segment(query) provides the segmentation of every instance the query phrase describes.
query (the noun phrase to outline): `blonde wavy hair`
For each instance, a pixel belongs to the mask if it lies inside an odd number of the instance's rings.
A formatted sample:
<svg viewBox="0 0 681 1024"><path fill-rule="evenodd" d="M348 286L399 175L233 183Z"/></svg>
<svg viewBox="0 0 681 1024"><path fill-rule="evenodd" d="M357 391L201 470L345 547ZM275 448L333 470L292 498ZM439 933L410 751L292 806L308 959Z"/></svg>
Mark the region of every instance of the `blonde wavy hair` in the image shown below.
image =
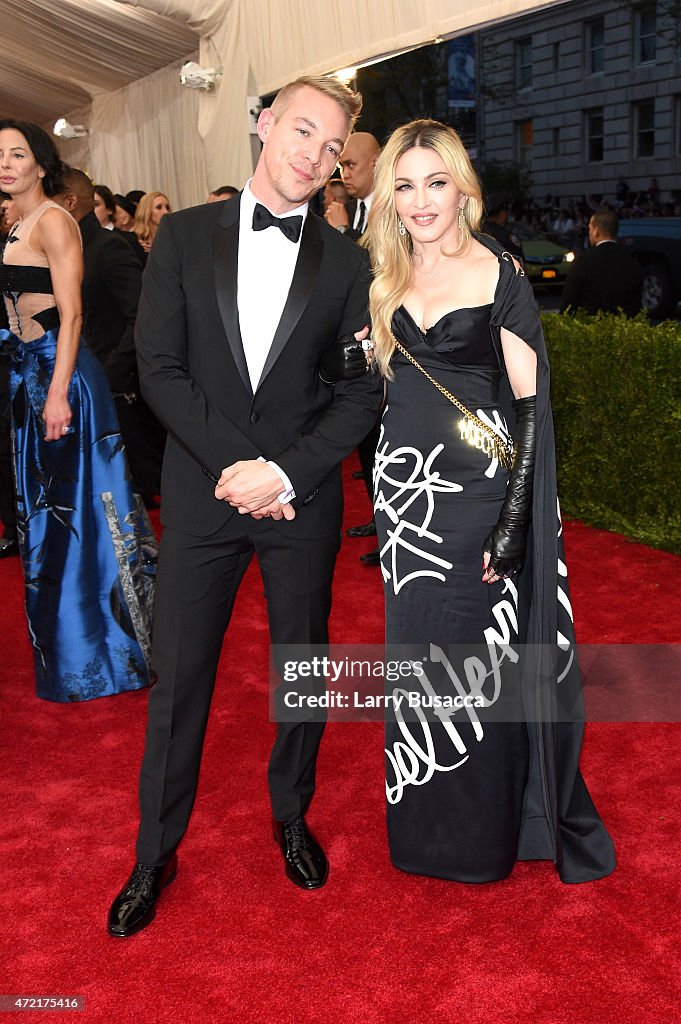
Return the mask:
<svg viewBox="0 0 681 1024"><path fill-rule="evenodd" d="M134 222L134 231L140 241L153 241L157 227L152 221L153 205L159 197L165 198L170 203L166 194L160 191L154 191L145 194L141 197L136 210Z"/></svg>
<svg viewBox="0 0 681 1024"><path fill-rule="evenodd" d="M473 231L479 230L483 212L483 206L480 183L461 139L452 128L431 119L419 119L398 128L391 136L378 159L374 181L374 191L368 226L361 242L369 251L374 272L370 293L370 309L374 346L374 360L381 374L388 379L394 378L389 364L396 345L391 330L392 318L411 282L413 241L408 233L400 234L395 202L396 165L403 154L416 147L431 149L440 156L458 189L467 196L459 226L460 242L455 251L442 253L450 257L462 256L468 251Z"/></svg>

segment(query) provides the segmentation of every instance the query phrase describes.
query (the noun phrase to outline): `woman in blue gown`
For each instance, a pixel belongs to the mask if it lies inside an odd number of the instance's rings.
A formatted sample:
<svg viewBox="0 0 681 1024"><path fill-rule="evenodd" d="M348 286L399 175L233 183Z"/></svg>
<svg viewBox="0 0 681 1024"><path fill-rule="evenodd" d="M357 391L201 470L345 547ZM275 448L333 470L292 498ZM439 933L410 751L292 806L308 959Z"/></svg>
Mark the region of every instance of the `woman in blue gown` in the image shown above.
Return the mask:
<svg viewBox="0 0 681 1024"><path fill-rule="evenodd" d="M0 121L0 187L12 197L20 216L6 240L0 265L0 285L9 329L0 330L1 341L11 352L10 398L12 406L14 467L17 487L17 513L29 634L33 648L38 696L55 702L82 701L148 685L148 665L157 544L140 497L134 497L113 402L103 370L94 355L80 343L82 258L80 235L75 220L49 197L58 193L63 166L51 138L37 125L6 119Z"/></svg>

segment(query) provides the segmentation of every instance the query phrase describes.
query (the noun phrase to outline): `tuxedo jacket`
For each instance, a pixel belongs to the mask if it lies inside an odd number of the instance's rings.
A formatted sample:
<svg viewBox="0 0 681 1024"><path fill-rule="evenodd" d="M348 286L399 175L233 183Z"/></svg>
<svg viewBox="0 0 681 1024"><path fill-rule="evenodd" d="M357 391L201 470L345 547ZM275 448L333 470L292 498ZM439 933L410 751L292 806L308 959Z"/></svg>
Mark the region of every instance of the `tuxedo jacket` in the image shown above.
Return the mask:
<svg viewBox="0 0 681 1024"><path fill-rule="evenodd" d="M382 398L382 384L374 372L330 388L319 379L318 367L323 351L368 323L369 270L367 254L311 212L306 217L291 287L258 385L252 389L241 339L237 303L237 276L240 197L226 203L208 204L162 218L146 267L136 331L139 370L143 395L168 431L162 482L162 523L198 537L216 532L237 511L214 497L214 482L224 468L240 460L273 459L287 474L295 491L296 519L273 523L291 536L317 538L338 535L342 512L341 462L374 423ZM261 281L261 302L268 302L268 283Z"/></svg>
<svg viewBox="0 0 681 1024"><path fill-rule="evenodd" d="M90 213L79 222L83 243L84 276L82 289L83 301L83 334L87 344L104 365L113 392L135 391L136 385L136 364L134 330L141 289L142 269L129 244L115 232L101 227L94 213Z"/></svg>
<svg viewBox="0 0 681 1024"><path fill-rule="evenodd" d="M141 245L134 231L125 231L121 229L114 228L112 233L117 237L123 239L128 244L140 266L143 269L146 264L147 254Z"/></svg>
<svg viewBox="0 0 681 1024"><path fill-rule="evenodd" d="M561 313L569 307L573 309L580 308L593 315L599 311L616 312L620 307L628 316L633 316L641 310L643 275L641 266L636 259L627 249L616 243L605 242L588 250L578 257L568 275L563 291L561 303Z"/></svg>
<svg viewBox="0 0 681 1024"><path fill-rule="evenodd" d="M354 222L358 204L358 199L350 199L346 205L350 225L345 233L345 237L356 242L361 236L363 234L352 226Z"/></svg>

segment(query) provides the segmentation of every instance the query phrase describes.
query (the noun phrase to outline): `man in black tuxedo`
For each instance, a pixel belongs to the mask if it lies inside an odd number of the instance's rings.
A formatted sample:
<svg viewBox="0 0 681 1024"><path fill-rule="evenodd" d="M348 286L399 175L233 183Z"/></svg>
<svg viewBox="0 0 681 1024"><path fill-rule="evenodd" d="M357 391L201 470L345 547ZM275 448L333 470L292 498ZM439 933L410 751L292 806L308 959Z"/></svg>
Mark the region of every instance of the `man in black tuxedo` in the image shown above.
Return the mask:
<svg viewBox="0 0 681 1024"><path fill-rule="evenodd" d="M373 196L375 167L381 150L380 144L374 135L366 132L355 132L349 137L340 159L342 179L351 200L347 204L338 200L330 204L325 214L327 222L356 242L366 229Z"/></svg>
<svg viewBox="0 0 681 1024"><path fill-rule="evenodd" d="M160 490L161 467L165 442L165 432L140 395L134 335L142 278L142 266L122 232L103 229L94 212L95 187L87 175L78 168L69 168L63 176L64 190L54 197L78 221L83 243L83 336L104 367L113 395L135 487L150 505Z"/></svg>
<svg viewBox="0 0 681 1024"><path fill-rule="evenodd" d="M325 215L327 222L357 243L366 229L373 198L375 169L381 149L378 139L369 132L354 132L349 138L341 156L340 163L343 182L352 200L347 204L337 201L330 204ZM373 503L373 468L380 430L380 420L376 420L368 434L357 446L362 472L370 503ZM348 528L348 536L364 538L377 535L373 517L370 522ZM366 566L380 566L380 553L377 547L360 556L360 561Z"/></svg>
<svg viewBox="0 0 681 1024"><path fill-rule="evenodd" d="M145 396L168 430L162 490L163 533L157 585L153 661L159 680L150 692L147 737L140 782L141 821L135 871L109 911L109 932L127 937L151 921L161 889L176 876L176 849L186 829L195 797L202 746L220 650L240 581L255 552L263 577L273 644L326 644L334 561L339 546L342 506L340 462L366 433L377 414L383 389L372 373L329 389L319 378L318 365L325 350L342 346L347 337L366 338L369 271L367 255L307 210L307 203L332 173L362 102L359 96L332 79L302 78L286 87L259 117L258 131L263 147L254 175L239 198L163 217L147 266L137 325L138 361ZM323 886L329 871L325 855L309 831L304 818L314 791L316 758L323 722L279 723L268 771L275 833L289 879L306 890Z"/></svg>
<svg viewBox="0 0 681 1024"><path fill-rule="evenodd" d="M619 219L616 213L610 210L599 210L591 215L588 229L591 248L576 260L567 277L561 300L561 312L582 309L588 313L623 311L628 316L635 316L641 309L643 270L636 258L617 242Z"/></svg>

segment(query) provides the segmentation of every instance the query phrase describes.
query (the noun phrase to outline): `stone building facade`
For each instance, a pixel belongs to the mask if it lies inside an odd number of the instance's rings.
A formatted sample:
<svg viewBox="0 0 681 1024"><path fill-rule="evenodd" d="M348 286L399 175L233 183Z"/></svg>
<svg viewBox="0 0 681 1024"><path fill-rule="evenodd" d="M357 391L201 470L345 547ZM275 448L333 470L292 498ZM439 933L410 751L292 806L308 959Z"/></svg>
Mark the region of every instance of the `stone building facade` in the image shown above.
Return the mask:
<svg viewBox="0 0 681 1024"><path fill-rule="evenodd" d="M478 34L478 142L481 158L525 163L531 171L534 195L552 194L562 202L593 193L614 200L618 178L623 177L632 192L648 190L652 178L657 179L661 201L681 197L681 4L676 0L636 3L619 0L572 0L483 31Z"/></svg>

